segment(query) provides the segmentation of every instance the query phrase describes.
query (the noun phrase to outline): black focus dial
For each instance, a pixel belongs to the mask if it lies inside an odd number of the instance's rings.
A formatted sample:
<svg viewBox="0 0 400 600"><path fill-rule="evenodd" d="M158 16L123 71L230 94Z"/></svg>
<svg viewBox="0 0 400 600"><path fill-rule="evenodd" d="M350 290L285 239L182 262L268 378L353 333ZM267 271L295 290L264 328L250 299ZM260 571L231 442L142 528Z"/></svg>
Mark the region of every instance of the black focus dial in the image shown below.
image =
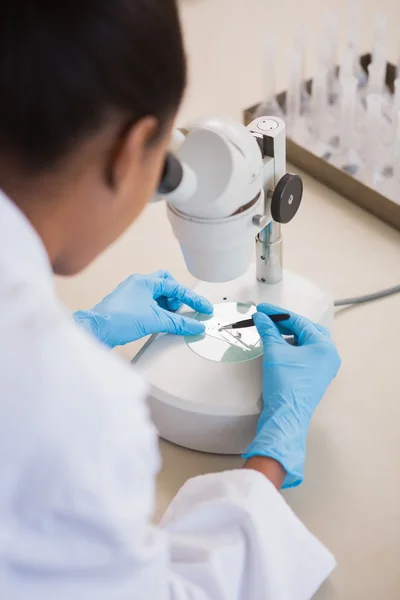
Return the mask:
<svg viewBox="0 0 400 600"><path fill-rule="evenodd" d="M290 222L296 214L301 204L303 193L303 183L301 178L297 175L288 173L280 179L273 193L271 203L271 212L273 220L279 223L285 224Z"/></svg>

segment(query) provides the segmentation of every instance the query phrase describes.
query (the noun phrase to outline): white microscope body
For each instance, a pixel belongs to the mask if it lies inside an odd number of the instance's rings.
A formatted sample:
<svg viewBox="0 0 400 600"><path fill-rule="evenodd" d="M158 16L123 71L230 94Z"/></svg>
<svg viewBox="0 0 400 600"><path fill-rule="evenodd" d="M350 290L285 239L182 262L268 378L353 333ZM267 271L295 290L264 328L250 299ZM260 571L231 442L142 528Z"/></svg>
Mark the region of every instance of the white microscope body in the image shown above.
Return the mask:
<svg viewBox="0 0 400 600"><path fill-rule="evenodd" d="M294 217L300 205L302 194L302 182L298 176L286 174L286 140L284 122L274 116L255 119L247 128L229 119L210 119L197 123L182 140L175 157L169 156L160 192L167 203L168 217L182 250L189 271L200 280L194 290L215 304L226 302L267 302L304 315L330 328L333 320L333 302L332 297L307 280L283 269L281 223L287 223ZM133 361L152 387L149 402L153 419L162 438L191 449L222 454L239 454L244 452L254 436L262 405L262 357L245 362L223 363L205 359L193 352L183 338L160 334L151 338ZM256 244L256 264L252 263L255 238Z"/></svg>

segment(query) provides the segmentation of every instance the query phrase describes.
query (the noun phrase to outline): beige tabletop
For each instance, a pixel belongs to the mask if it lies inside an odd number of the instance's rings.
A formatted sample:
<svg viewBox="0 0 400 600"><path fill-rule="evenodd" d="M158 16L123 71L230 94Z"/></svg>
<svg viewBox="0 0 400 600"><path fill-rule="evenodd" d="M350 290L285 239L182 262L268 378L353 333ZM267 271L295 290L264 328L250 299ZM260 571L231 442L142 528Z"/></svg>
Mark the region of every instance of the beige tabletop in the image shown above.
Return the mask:
<svg viewBox="0 0 400 600"><path fill-rule="evenodd" d="M335 326L335 335L343 360L342 371L316 413L309 436L305 483L299 488L284 494L291 507L306 524L337 556L338 568L316 597L323 599L397 600L400 595L400 295L383 301L338 312ZM181 5L191 70L189 91L179 119L182 124L203 115L227 115L240 119L242 109L261 98L262 44L270 32L275 32L279 47L278 70L279 87L283 88L287 81L285 65L297 22L307 20L310 51L307 68L311 75L315 61L315 49L328 3L320 0L183 0ZM285 228L285 266L331 290L335 298L366 293L400 283L400 234L351 204L304 174L305 196L301 211L293 222ZM82 274L71 280L59 280L57 284L61 297L72 310L90 307L132 272L149 272L162 268L170 270L185 284L193 283L169 227L163 206L157 205L149 208L119 241ZM233 468L241 465L238 458L199 454L161 441L164 465L159 481L156 519L186 479L197 474ZM395 58L400 6L398 0L364 0L365 18L362 39L364 51L368 46L371 13L381 8L389 15L392 26L389 42L390 56ZM125 357L132 358L140 346L138 342L121 350ZM346 2L338 0L331 5L344 15ZM343 28L339 37L342 43L346 32Z"/></svg>

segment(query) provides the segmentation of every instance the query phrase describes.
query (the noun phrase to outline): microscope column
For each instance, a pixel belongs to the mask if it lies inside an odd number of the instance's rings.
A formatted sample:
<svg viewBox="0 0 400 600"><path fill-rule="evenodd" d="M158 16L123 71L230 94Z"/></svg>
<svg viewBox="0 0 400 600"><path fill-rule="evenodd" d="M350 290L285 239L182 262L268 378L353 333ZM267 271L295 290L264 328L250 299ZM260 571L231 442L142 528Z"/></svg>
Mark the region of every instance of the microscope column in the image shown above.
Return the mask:
<svg viewBox="0 0 400 600"><path fill-rule="evenodd" d="M273 192L278 183L286 173L286 135L285 124L281 121L275 120L273 116L256 119L248 127L259 139L261 134L260 146L262 150L264 163L264 182L265 204L264 215L271 215L271 203ZM283 277L283 252L281 224L273 220L261 230L256 239L256 279L262 283L269 284L279 283Z"/></svg>
<svg viewBox="0 0 400 600"><path fill-rule="evenodd" d="M281 225L271 220L271 223L260 232L256 239L256 252L257 280L266 284L272 284L279 283L283 277L283 242L281 232Z"/></svg>

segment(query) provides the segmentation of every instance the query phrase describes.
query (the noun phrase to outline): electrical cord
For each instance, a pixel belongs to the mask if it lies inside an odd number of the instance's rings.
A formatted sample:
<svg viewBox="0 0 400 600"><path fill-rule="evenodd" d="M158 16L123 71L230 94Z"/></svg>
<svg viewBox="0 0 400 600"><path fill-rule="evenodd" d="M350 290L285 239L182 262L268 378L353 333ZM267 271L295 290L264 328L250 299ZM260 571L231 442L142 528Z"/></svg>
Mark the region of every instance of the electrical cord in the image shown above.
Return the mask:
<svg viewBox="0 0 400 600"><path fill-rule="evenodd" d="M350 298L337 300L334 302L335 307L340 307L353 305L357 305L370 302L396 294L400 292L400 285L396 285L396 286L374 293L357 297Z"/></svg>

